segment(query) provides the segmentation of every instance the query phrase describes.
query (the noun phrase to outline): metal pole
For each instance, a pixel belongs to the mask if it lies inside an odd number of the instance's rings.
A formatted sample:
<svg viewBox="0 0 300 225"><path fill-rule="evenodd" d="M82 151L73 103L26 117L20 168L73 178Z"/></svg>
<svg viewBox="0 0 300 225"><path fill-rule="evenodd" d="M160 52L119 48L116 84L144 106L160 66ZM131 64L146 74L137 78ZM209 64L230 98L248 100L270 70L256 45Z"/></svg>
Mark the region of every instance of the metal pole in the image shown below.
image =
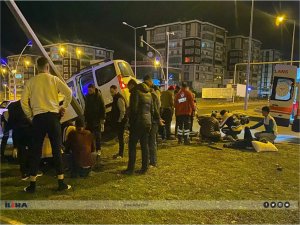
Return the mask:
<svg viewBox="0 0 300 225"><path fill-rule="evenodd" d="M166 91L168 88L168 81L169 77L168 79L169 75L168 77L169 71L167 70L169 70L168 66L169 68L169 37L170 33L168 31L167 33L167 57L166 61L167 59L166 66Z"/></svg>
<svg viewBox="0 0 300 225"><path fill-rule="evenodd" d="M294 46L295 31L295 19L293 22L293 32L292 43L291 56L291 60L290 65L292 65L293 58Z"/></svg>
<svg viewBox="0 0 300 225"><path fill-rule="evenodd" d="M53 70L56 75L64 82L65 82L57 68L51 59L34 32L21 12L16 4L13 0L8 0L10 1L5 1L5 2L17 21L21 28L30 39L32 39L40 53L42 55L48 60L50 66ZM75 98L72 95L72 100L71 104L73 108L79 117L83 117L83 110Z"/></svg>
<svg viewBox="0 0 300 225"><path fill-rule="evenodd" d="M246 85L245 97L244 102L245 102L244 106L244 110L247 110L248 106L248 92L250 76L250 68L251 56L252 38L253 19L254 1L255 0L252 0L251 12L250 27L249 41L248 56L247 72Z"/></svg>
<svg viewBox="0 0 300 225"><path fill-rule="evenodd" d="M135 54L135 78L136 76L136 28L134 28L134 40Z"/></svg>
<svg viewBox="0 0 300 225"><path fill-rule="evenodd" d="M234 69L233 82L234 86L236 83L236 74L237 64L235 64ZM233 104L235 100L235 91L234 91L232 99Z"/></svg>

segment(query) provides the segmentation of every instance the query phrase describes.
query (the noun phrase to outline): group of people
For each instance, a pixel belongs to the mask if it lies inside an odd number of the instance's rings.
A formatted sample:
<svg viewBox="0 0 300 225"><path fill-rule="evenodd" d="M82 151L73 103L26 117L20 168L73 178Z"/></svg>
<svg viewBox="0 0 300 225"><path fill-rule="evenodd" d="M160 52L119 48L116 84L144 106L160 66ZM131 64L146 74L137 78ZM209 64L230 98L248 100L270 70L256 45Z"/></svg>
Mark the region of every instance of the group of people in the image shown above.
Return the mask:
<svg viewBox="0 0 300 225"><path fill-rule="evenodd" d="M93 165L93 155L97 157L101 156L101 132L103 132L106 118L106 107L100 91L92 83L88 85L88 93L85 100L84 118L77 118L74 126L66 127L63 136L60 121L72 99L72 93L69 87L57 77L50 74L48 60L42 57L37 60L37 67L39 74L29 80L26 84L20 101L13 102L9 105L7 122L14 132L15 143L20 161L20 168L23 180L30 179L30 185L23 190L32 194L36 189L36 180L38 175L44 143L46 136L50 141L51 149L58 180L58 191L67 190L72 187L64 182L64 168L62 154L62 147L66 154L71 155L71 177L87 177ZM119 151L113 155L114 159L124 158L124 132L128 128L129 132L128 155L128 165L126 170L121 171L122 174L132 175L135 171L137 142L140 142L142 155L142 166L136 173L145 174L150 167L157 167L157 144L158 134L164 140L174 140L171 131L171 125L174 113L176 118L175 133L179 143L189 144L193 120L196 110L195 96L189 89L187 84L183 82L181 88L171 86L166 90L162 92L154 85L151 76L145 75L143 83L138 83L132 78L127 85L130 92L129 104L114 84L110 88L110 92L113 99L109 120L117 135L119 143ZM236 139L241 130L241 126L236 123L235 116L223 109L220 113L222 117L222 123L217 120L217 116L214 112L210 117L199 120L201 137L217 141L221 139L220 128L228 136ZM267 128L265 132L254 134L258 138L267 138L274 142L277 133L276 122L269 114L269 107L263 107L264 120L247 129L253 129L263 125ZM60 105L59 94L64 95L64 101ZM1 146L1 159L3 151Z"/></svg>
<svg viewBox="0 0 300 225"><path fill-rule="evenodd" d="M256 140L274 143L278 133L277 129L277 125L275 120L270 114L270 109L267 105L262 108L262 114L264 118L256 124L252 126L242 126L250 121L242 121L235 115L225 110L220 111L220 121L217 117L217 113L213 112L210 117L203 117L198 119L200 127L200 137L207 140L211 142L217 142L221 140L228 140L232 142L231 144L225 144L224 147L229 147L244 148L251 147L251 141L254 140L250 131L251 129L255 129L264 125L265 131L258 132L254 133ZM241 133L244 128L244 139L239 140L237 135ZM225 135L222 139L221 135L221 130Z"/></svg>

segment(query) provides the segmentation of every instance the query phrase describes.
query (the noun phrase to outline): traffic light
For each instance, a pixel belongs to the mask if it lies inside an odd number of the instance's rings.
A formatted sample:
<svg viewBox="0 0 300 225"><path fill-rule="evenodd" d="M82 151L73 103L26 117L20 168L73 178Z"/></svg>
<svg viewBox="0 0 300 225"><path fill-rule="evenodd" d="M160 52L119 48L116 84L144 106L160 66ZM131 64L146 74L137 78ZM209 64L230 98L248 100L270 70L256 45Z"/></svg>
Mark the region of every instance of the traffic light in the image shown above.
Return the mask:
<svg viewBox="0 0 300 225"><path fill-rule="evenodd" d="M143 35L139 36L140 47L144 47L143 39Z"/></svg>

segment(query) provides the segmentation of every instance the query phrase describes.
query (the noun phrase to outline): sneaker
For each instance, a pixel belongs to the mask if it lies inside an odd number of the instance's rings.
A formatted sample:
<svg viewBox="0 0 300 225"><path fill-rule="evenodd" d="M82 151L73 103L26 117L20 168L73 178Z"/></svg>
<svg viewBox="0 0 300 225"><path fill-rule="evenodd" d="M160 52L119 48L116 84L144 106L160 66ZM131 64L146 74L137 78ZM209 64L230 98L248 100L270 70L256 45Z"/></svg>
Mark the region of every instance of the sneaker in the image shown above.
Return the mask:
<svg viewBox="0 0 300 225"><path fill-rule="evenodd" d="M57 190L58 191L62 191L71 189L71 185L68 185L64 183L60 185L59 186Z"/></svg>
<svg viewBox="0 0 300 225"><path fill-rule="evenodd" d="M29 185L29 186L24 188L24 191L27 193L34 193L35 191L35 187L31 185Z"/></svg>
<svg viewBox="0 0 300 225"><path fill-rule="evenodd" d="M97 150L97 152L96 150L97 156L101 156L101 150Z"/></svg>
<svg viewBox="0 0 300 225"><path fill-rule="evenodd" d="M126 169L126 170L121 171L121 174L126 175L132 175L133 173L133 171L131 170Z"/></svg>
<svg viewBox="0 0 300 225"><path fill-rule="evenodd" d="M38 172L36 176L39 177L43 176L43 172Z"/></svg>
<svg viewBox="0 0 300 225"><path fill-rule="evenodd" d="M25 174L26 175L22 175L21 180L25 181L29 179L29 176Z"/></svg>
<svg viewBox="0 0 300 225"><path fill-rule="evenodd" d="M113 154L113 159L122 159L124 157L120 156L122 155L116 154L114 156Z"/></svg>

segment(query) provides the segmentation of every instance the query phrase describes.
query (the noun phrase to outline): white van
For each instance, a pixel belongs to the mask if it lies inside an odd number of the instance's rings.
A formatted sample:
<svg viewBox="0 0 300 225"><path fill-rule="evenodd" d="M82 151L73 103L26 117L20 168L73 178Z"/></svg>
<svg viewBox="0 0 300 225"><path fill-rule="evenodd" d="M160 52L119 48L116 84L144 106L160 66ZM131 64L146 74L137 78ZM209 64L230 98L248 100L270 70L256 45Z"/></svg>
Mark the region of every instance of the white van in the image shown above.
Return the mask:
<svg viewBox="0 0 300 225"><path fill-rule="evenodd" d="M130 66L126 61L122 60L109 60L109 59L90 66L82 70L78 73L73 75L68 81L67 79L67 84L72 90L73 95L78 102L83 111L85 107L85 97L88 92L88 84L94 84L96 88L100 90L103 97L106 108L106 113L110 112L112 104L113 99L110 93L110 89L111 85L116 85L119 91L124 97L128 104L130 94L127 85L130 80L134 79L134 74ZM67 110L66 114L63 118L61 122L67 121L73 119L77 116L74 110Z"/></svg>

